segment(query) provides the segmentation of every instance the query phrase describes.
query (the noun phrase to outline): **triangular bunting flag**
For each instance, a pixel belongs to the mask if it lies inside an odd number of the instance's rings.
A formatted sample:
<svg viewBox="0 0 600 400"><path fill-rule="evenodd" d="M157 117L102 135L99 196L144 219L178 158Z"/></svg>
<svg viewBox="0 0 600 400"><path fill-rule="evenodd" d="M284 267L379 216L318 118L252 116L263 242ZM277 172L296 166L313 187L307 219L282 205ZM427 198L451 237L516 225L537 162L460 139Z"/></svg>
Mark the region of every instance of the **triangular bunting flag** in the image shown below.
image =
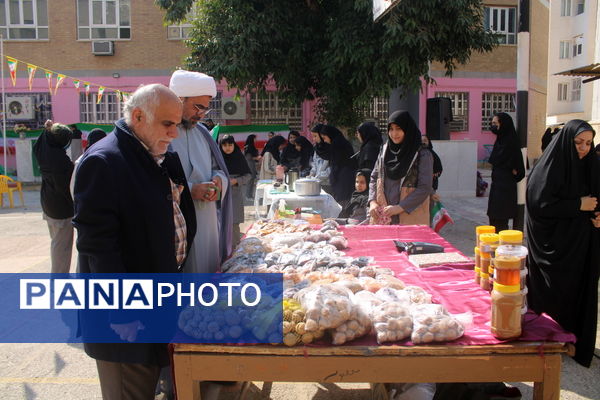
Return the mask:
<svg viewBox="0 0 600 400"><path fill-rule="evenodd" d="M117 90L116 91L116 92L120 102L123 102L123 93L121 91Z"/></svg>
<svg viewBox="0 0 600 400"><path fill-rule="evenodd" d="M28 84L30 92L32 89L32 85L33 79L35 75L36 69L37 71L37 66L31 64L27 64L28 76Z"/></svg>
<svg viewBox="0 0 600 400"><path fill-rule="evenodd" d="M88 82L84 82L85 93L88 94L89 94L90 90L90 83Z"/></svg>
<svg viewBox="0 0 600 400"><path fill-rule="evenodd" d="M81 82L79 80L73 79L73 83L78 93L80 92L80 86Z"/></svg>
<svg viewBox="0 0 600 400"><path fill-rule="evenodd" d="M46 70L45 71L45 75L48 82L49 91L52 92L52 79L53 75L52 71Z"/></svg>
<svg viewBox="0 0 600 400"><path fill-rule="evenodd" d="M16 74L18 63L19 62L15 59L10 57L5 57L7 58L7 62L9 69L11 80L13 84L13 86L16 86Z"/></svg>
<svg viewBox="0 0 600 400"><path fill-rule="evenodd" d="M56 96L57 91L59 87L62 83L66 76L62 74L57 74L57 79L54 93Z"/></svg>
<svg viewBox="0 0 600 400"><path fill-rule="evenodd" d="M105 88L106 87L100 86L98 90L97 99L97 103L98 105L101 101Z"/></svg>

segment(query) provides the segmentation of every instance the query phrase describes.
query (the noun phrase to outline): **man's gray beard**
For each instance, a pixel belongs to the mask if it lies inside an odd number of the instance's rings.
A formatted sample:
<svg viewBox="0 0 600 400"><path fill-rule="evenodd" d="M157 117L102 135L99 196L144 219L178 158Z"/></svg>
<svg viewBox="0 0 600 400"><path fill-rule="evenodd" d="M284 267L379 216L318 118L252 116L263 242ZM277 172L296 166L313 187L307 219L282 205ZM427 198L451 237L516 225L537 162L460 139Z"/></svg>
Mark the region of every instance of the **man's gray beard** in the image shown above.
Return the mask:
<svg viewBox="0 0 600 400"><path fill-rule="evenodd" d="M186 120L182 119L181 125L186 129L190 129L193 128L196 124L196 123Z"/></svg>

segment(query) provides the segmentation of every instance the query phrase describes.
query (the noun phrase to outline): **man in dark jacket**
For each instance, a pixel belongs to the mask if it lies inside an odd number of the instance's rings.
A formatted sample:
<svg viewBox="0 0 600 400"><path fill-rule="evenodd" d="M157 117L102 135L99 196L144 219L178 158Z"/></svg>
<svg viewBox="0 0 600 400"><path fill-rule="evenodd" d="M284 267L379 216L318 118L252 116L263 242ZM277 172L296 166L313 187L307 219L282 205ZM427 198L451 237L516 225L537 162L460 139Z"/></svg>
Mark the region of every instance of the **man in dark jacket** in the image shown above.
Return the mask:
<svg viewBox="0 0 600 400"><path fill-rule="evenodd" d="M196 231L194 207L179 158L175 153L166 152L168 145L178 135L177 124L181 122L182 104L175 94L163 85L155 84L139 88L124 105L125 119L117 121L114 131L87 151L78 166L74 191L75 207L74 225L78 231L79 270L84 273L175 273L181 270ZM129 343L84 343L86 354L96 359L103 399L153 399L161 367L169 364L167 344ZM100 327L120 340L135 342L139 331L150 324L167 324L175 321L115 321L108 312L101 319ZM86 338L86 324L82 322L82 334Z"/></svg>
<svg viewBox="0 0 600 400"><path fill-rule="evenodd" d="M72 225L73 209L73 202L69 186L73 169L73 163L67 155L66 150L71 141L71 131L67 126L47 120L44 129L33 148L34 154L38 162L42 178L42 183L40 196L43 213L43 217L47 222L51 240L51 273L68 273L70 269L73 241L73 229Z"/></svg>

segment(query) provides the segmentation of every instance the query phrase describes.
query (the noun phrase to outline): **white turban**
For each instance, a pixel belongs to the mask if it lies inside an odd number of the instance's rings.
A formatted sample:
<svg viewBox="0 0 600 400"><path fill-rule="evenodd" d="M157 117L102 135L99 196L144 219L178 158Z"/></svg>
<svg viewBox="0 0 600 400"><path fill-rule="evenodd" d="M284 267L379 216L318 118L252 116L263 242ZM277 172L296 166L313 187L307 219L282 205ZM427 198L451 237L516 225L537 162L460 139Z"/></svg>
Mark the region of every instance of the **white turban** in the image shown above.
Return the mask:
<svg viewBox="0 0 600 400"><path fill-rule="evenodd" d="M215 98L217 93L215 79L203 73L183 70L176 70L172 75L170 79L169 88L179 97L192 97L209 95L208 96Z"/></svg>

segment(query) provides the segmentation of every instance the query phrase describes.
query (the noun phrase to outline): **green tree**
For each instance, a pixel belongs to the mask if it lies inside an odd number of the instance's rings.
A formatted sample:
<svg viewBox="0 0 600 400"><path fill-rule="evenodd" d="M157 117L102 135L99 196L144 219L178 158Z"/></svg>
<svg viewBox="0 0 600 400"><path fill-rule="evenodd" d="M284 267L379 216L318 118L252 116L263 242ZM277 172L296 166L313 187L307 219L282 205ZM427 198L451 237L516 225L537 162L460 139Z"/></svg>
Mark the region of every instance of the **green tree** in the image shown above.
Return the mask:
<svg viewBox="0 0 600 400"><path fill-rule="evenodd" d="M437 61L445 65L446 75L451 75L456 66L467 62L473 52L490 52L497 44L497 38L483 28L483 8L480 0L401 0L395 8L379 22L373 23L371 0L156 0L157 4L166 11L167 22L178 22L184 19L191 7L195 7L192 33L188 45L191 51L186 60L187 68L207 73L219 79L225 78L230 86L246 91L261 90L271 77L276 84L278 93L291 102L319 98L319 115L331 123L352 127L361 119L358 109L375 96L388 96L392 89L400 87L413 91L421 89L421 78L430 83L429 63Z"/></svg>

